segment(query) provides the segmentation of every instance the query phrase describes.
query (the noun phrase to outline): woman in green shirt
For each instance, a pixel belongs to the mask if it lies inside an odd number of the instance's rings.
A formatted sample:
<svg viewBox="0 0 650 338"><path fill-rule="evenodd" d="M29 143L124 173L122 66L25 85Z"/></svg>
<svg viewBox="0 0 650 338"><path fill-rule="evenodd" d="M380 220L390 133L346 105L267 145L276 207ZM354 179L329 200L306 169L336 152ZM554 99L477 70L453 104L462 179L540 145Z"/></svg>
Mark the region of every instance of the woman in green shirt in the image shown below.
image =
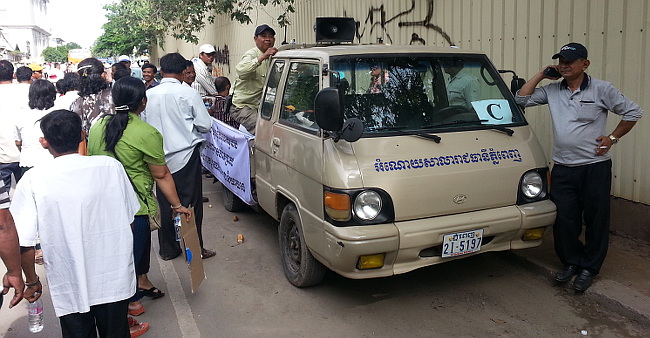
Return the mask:
<svg viewBox="0 0 650 338"><path fill-rule="evenodd" d="M155 182L171 205L159 206L165 208L172 208L174 212L184 214L189 218L191 214L187 208L181 205L172 176L165 162L162 135L153 127L140 119L139 115L146 107L145 85L138 78L126 77L115 82L112 88L112 95L115 106L116 114L104 117L92 126L90 133L88 149L89 155L107 155L115 158L122 163L133 185L141 206L135 217L133 225L134 245L134 259L138 281L138 292L131 300L128 311L132 315L139 315L145 311L139 300L142 296L148 296L154 299L162 297L164 293L153 286L147 275L150 264L151 232L148 217L155 215L158 207L156 199L153 195L153 183Z"/></svg>

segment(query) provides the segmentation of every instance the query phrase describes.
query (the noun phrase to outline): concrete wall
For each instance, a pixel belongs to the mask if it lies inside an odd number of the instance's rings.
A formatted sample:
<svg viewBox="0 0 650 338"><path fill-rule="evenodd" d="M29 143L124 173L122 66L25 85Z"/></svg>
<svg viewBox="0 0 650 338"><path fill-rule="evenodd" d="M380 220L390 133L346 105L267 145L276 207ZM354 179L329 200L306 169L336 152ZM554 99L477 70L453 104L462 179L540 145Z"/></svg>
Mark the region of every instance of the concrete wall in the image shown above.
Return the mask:
<svg viewBox="0 0 650 338"><path fill-rule="evenodd" d="M313 27L315 17L334 16L354 17L358 24L356 42L403 44L421 43L437 46L456 46L486 53L498 68L515 70L521 77L528 78L545 66L555 62L550 58L563 44L574 41L585 44L589 50L591 66L587 72L592 76L610 81L626 95L646 109L650 106L650 42L648 27L650 3L646 0L389 0L296 0L296 12L291 16L292 24L284 31L272 19L278 12L272 8L259 8L252 15L253 23L249 25L231 24L227 18L222 18L201 33L201 43L214 43L220 50L217 68L219 73L234 78L233 67L247 49L253 48L253 27L266 22L277 30L277 43L295 38L298 43L313 43L315 38ZM616 197L615 209L623 206L618 201L627 200L625 210L639 210L638 214L647 216L629 222L640 228L650 229L650 218L647 213L650 203L650 167L650 153L646 148L650 143L650 115L646 117L612 149L614 178L611 194ZM546 107L527 109L527 118L541 142L549 160L553 141L550 118ZM168 38L165 51L179 51L188 58L196 55L196 47ZM608 130L612 131L620 119L612 114L609 119ZM620 227L623 218L613 218L615 227ZM510 75L505 75L506 82L510 80Z"/></svg>

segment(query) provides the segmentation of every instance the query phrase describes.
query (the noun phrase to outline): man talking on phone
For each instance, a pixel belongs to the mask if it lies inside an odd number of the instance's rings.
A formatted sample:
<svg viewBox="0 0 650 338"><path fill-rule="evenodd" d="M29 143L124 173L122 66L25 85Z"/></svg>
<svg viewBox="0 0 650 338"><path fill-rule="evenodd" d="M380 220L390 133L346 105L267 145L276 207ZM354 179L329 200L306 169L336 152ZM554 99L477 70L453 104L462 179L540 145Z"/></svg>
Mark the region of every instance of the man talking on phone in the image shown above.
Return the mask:
<svg viewBox="0 0 650 338"><path fill-rule="evenodd" d="M563 46L552 58L559 59L559 64L546 67L536 74L520 89L516 98L518 104L527 107L548 104L554 132L553 165L551 180L551 198L557 207L557 217L553 228L556 253L565 268L554 275L557 283L565 283L577 275L573 282L574 289L578 292L583 292L591 286L594 278L599 272L607 253L610 218L610 195L612 175L611 168L612 164L610 151L621 138L628 133L643 114L642 109L618 90L611 83L594 78L585 73L590 64L587 49L580 43L570 43ZM622 117L613 131L607 133L607 116L610 111ZM536 88L543 79L557 80L564 79ZM580 242L583 222L585 226L585 242ZM559 76L546 68L554 68L559 72Z"/></svg>

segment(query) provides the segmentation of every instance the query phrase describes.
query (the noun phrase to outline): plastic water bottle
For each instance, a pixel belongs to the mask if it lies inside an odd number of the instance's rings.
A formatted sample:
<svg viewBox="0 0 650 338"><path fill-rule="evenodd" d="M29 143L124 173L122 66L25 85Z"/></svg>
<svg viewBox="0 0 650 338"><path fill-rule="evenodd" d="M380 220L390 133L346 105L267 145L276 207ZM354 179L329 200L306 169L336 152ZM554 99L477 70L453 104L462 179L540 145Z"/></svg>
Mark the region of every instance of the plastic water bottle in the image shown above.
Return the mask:
<svg viewBox="0 0 650 338"><path fill-rule="evenodd" d="M39 299L32 303L28 303L28 311L29 331L33 333L39 332L43 330L43 303L40 297Z"/></svg>
<svg viewBox="0 0 650 338"><path fill-rule="evenodd" d="M176 241L180 242L181 240L180 228L181 226L181 220L180 215L176 215L173 220L174 221L174 225L176 237Z"/></svg>

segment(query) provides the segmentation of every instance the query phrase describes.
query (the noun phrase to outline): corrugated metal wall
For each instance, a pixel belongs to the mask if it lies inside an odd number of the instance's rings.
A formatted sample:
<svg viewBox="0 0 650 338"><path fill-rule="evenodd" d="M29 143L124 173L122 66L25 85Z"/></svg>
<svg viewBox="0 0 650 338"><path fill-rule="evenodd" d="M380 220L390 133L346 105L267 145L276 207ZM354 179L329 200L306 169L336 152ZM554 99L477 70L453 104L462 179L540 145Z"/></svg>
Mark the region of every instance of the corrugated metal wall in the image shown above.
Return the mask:
<svg viewBox="0 0 650 338"><path fill-rule="evenodd" d="M625 94L647 110L650 105L650 58L650 39L647 33L649 4L646 0L384 0L296 0L296 12L291 17L292 25L285 30L274 24L272 18L277 16L277 11L271 8L259 8L253 15L253 24L246 26L230 23L227 18L201 32L201 43L212 43L222 51L222 62L216 66L222 74L234 78L234 66L246 50L253 47L253 31L256 24L267 23L276 28L277 44L295 38L298 43L313 43L315 35L313 29L315 17L332 16L354 17L359 25L357 32L358 42L374 43L380 40L385 43L400 44L423 43L442 47L452 44L464 49L478 50L487 54L498 68L515 70L521 77L528 78L545 66L554 62L551 57L563 44L573 41L585 44L589 50L591 65L587 72L591 75L611 82ZM646 116L613 150L614 172L613 195L650 205L650 170L644 170L650 167L650 116ZM549 159L552 147L552 132L547 107L527 109L527 117L543 146ZM188 58L196 55L197 47L167 39L164 52L158 51L152 60L166 51L179 51ZM612 113L607 130L612 131L620 119Z"/></svg>

